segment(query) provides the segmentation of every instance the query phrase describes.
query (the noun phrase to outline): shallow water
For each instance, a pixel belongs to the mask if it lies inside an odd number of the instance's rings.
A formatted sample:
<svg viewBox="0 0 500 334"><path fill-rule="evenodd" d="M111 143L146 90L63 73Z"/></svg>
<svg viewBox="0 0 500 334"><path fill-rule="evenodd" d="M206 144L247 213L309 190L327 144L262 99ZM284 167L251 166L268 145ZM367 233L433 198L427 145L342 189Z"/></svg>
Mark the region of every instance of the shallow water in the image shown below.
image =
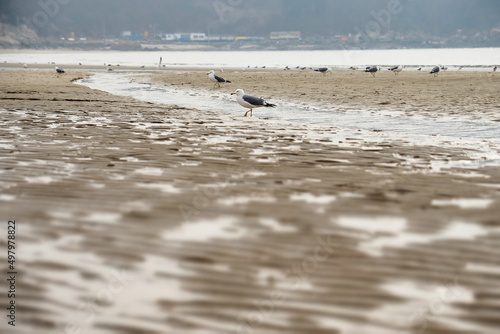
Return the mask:
<svg viewBox="0 0 500 334"><path fill-rule="evenodd" d="M45 64L53 62L59 64L77 65L81 63L85 65L91 65L116 64L132 66L157 66L159 59L163 57L163 64L170 66L209 67L230 67L265 66L269 67L302 66L357 66L374 64L383 65L434 65L438 63L448 65L487 66L500 64L500 48L471 48L469 49L414 49L392 50L341 50L319 51L252 51L248 52L240 51L209 52L203 51L133 52L105 52L101 51L89 52L58 52L10 53L0 54L0 62L17 63L32 63Z"/></svg>

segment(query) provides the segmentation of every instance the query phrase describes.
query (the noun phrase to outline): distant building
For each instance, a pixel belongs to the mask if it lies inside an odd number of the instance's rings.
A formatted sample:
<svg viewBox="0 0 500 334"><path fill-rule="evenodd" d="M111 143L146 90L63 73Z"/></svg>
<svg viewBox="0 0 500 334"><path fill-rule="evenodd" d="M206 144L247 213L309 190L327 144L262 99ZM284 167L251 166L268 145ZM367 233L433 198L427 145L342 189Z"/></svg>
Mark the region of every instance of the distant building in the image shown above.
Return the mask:
<svg viewBox="0 0 500 334"><path fill-rule="evenodd" d="M208 39L205 33L174 33L172 34L167 34L161 37L162 40L169 41L190 42L207 41Z"/></svg>
<svg viewBox="0 0 500 334"><path fill-rule="evenodd" d="M190 41L205 41L207 38L205 33L191 33L190 36Z"/></svg>
<svg viewBox="0 0 500 334"><path fill-rule="evenodd" d="M235 41L236 37L232 36L222 36L215 35L211 36L207 36L206 38L206 41L213 42L228 42Z"/></svg>
<svg viewBox="0 0 500 334"><path fill-rule="evenodd" d="M270 39L274 40L285 39L294 39L301 40L302 38L301 32L271 32L270 37Z"/></svg>

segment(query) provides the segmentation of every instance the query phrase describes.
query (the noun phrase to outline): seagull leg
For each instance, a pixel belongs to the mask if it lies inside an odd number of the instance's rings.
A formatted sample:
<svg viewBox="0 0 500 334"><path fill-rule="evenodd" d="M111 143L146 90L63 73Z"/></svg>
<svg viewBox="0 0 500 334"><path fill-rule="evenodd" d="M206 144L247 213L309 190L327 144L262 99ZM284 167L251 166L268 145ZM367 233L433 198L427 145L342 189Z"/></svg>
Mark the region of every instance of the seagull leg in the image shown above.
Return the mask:
<svg viewBox="0 0 500 334"><path fill-rule="evenodd" d="M250 111L251 113L253 109L251 109L247 111L244 116L247 117L247 115ZM252 117L252 114L251 115Z"/></svg>

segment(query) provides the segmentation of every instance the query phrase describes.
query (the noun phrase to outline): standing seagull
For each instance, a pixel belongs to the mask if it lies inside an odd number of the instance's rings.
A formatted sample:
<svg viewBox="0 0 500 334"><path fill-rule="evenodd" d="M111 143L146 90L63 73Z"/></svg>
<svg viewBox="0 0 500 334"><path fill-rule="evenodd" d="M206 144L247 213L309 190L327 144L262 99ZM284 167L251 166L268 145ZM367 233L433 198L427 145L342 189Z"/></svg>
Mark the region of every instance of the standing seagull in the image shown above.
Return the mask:
<svg viewBox="0 0 500 334"><path fill-rule="evenodd" d="M231 83L231 81L229 81L221 77L217 76L213 70L212 70L208 73L207 74L211 80L215 82L214 87L215 89L215 85L218 85L219 89L221 87L220 84L221 83Z"/></svg>
<svg viewBox="0 0 500 334"><path fill-rule="evenodd" d="M371 73L374 78L375 76L375 75L380 69L380 67L378 66L370 66L372 67L367 67L365 71L365 72L370 73Z"/></svg>
<svg viewBox="0 0 500 334"><path fill-rule="evenodd" d="M60 74L62 73L66 73L65 72L64 70L57 67L55 67L55 71Z"/></svg>
<svg viewBox="0 0 500 334"><path fill-rule="evenodd" d="M396 74L394 75L399 75L399 73L403 71L404 66L403 65L399 65L389 69L389 70L394 72Z"/></svg>
<svg viewBox="0 0 500 334"><path fill-rule="evenodd" d="M252 117L253 115L253 108L266 107L276 107L276 105L268 103L264 100L264 99L249 95L246 95L242 89L238 89L234 92L230 94L233 95L237 95L237 102L242 106L246 108L251 108L245 114L245 118L250 111L251 115Z"/></svg>
<svg viewBox="0 0 500 334"><path fill-rule="evenodd" d="M334 74L333 73L331 68L326 68L327 67L323 68L319 68L314 70L314 71L322 73L324 75L326 75L326 73L330 72L330 74Z"/></svg>
<svg viewBox="0 0 500 334"><path fill-rule="evenodd" d="M436 77L440 71L440 65L439 67L438 65L434 67L429 74L432 74Z"/></svg>
<svg viewBox="0 0 500 334"><path fill-rule="evenodd" d="M493 72L496 72L497 71L497 67L496 65L493 69Z"/></svg>

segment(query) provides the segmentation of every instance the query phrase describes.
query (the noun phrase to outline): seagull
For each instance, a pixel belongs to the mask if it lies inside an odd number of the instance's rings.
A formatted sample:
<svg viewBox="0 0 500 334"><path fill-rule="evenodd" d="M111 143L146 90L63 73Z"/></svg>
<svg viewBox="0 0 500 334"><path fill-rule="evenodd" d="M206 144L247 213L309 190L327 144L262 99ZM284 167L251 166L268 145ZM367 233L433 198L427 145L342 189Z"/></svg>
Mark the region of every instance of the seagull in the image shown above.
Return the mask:
<svg viewBox="0 0 500 334"><path fill-rule="evenodd" d="M107 71L113 71L113 69L109 67L107 67Z"/></svg>
<svg viewBox="0 0 500 334"><path fill-rule="evenodd" d="M372 67L368 67L364 70L366 71L364 72L371 73L374 78L375 76L375 75L380 69L380 67L378 66L370 66Z"/></svg>
<svg viewBox="0 0 500 334"><path fill-rule="evenodd" d="M326 73L330 72L332 75L333 73L331 68L326 68L326 67L324 68L319 68L314 70L314 71L322 73L324 75L326 75Z"/></svg>
<svg viewBox="0 0 500 334"><path fill-rule="evenodd" d="M437 76L440 71L440 65L439 67L438 65L434 67L429 74L434 74L432 75Z"/></svg>
<svg viewBox="0 0 500 334"><path fill-rule="evenodd" d="M237 102L242 106L246 108L251 108L245 114L245 118L250 111L251 115L252 117L253 115L253 110L254 108L265 107L276 107L276 105L268 103L264 100L264 99L249 95L246 95L242 89L238 89L234 92L230 94L233 95L237 95Z"/></svg>
<svg viewBox="0 0 500 334"><path fill-rule="evenodd" d="M215 82L214 87L215 90L215 85L218 85L219 89L221 87L220 84L221 83L231 83L231 81L229 81L221 77L217 76L213 70L207 73L207 74L211 80Z"/></svg>
<svg viewBox="0 0 500 334"><path fill-rule="evenodd" d="M399 73L403 71L404 67L403 65L398 65L400 66L396 66L389 69L389 70L394 72L396 74L394 75L399 75Z"/></svg>
<svg viewBox="0 0 500 334"><path fill-rule="evenodd" d="M496 72L497 68L497 67L496 65L493 69L493 72Z"/></svg>
<svg viewBox="0 0 500 334"><path fill-rule="evenodd" d="M448 67L443 65L439 65L441 70L445 70L444 71L448 70Z"/></svg>
<svg viewBox="0 0 500 334"><path fill-rule="evenodd" d="M416 70L419 71L423 70L422 69L422 67L420 67Z"/></svg>
<svg viewBox="0 0 500 334"><path fill-rule="evenodd" d="M55 67L55 70L56 72L62 74L60 73L65 73L65 71L64 70L57 67Z"/></svg>
<svg viewBox="0 0 500 334"><path fill-rule="evenodd" d="M28 68L28 64L27 66L26 62L23 66L25 69Z"/></svg>
<svg viewBox="0 0 500 334"><path fill-rule="evenodd" d="M357 69L357 67L353 66L349 67L350 70L356 71Z"/></svg>

